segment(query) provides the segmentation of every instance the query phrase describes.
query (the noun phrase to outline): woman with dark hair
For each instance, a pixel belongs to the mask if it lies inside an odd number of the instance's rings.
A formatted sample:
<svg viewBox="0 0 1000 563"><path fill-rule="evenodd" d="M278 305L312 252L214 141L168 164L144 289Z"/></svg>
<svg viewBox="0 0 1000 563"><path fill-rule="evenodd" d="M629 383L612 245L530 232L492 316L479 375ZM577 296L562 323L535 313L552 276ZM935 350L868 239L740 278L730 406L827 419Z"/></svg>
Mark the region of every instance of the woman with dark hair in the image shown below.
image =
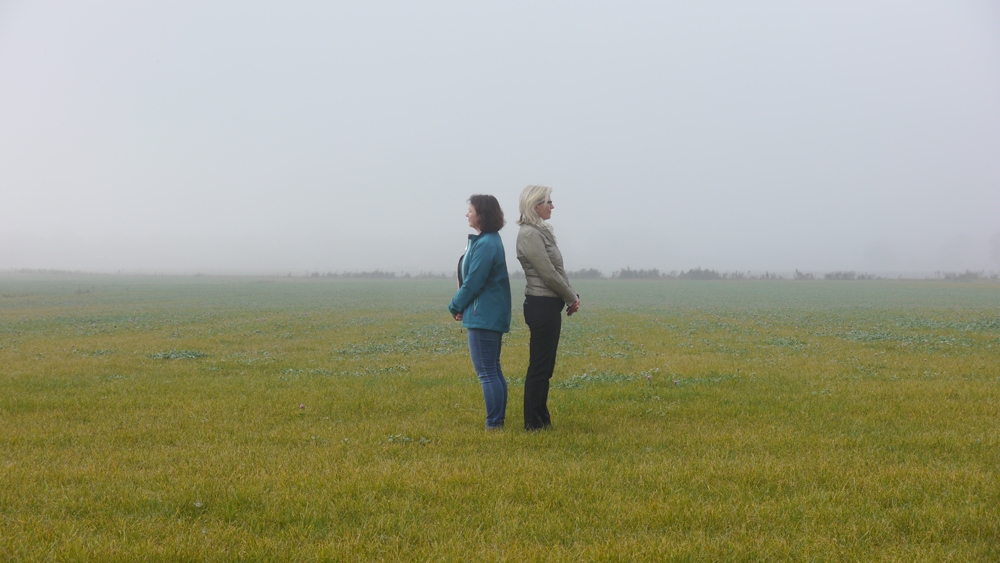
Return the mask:
<svg viewBox="0 0 1000 563"><path fill-rule="evenodd" d="M561 330L561 314L563 307L567 306L567 317L579 311L580 299L576 291L570 286L552 228L547 222L554 207L551 198L551 188L537 185L529 185L522 192L519 203L520 217L518 221L520 227L516 245L517 257L525 274L526 284L523 314L530 331L529 360L524 387L524 422L526 430L537 430L551 426L550 414L547 408L547 396L556 361L556 356Z"/></svg>
<svg viewBox="0 0 1000 563"><path fill-rule="evenodd" d="M498 232L505 224L502 210L493 195L473 195L469 200L468 221L477 234L469 236L466 251L459 264L459 288L448 307L449 311L467 330L471 361L482 385L486 410L486 429L498 429L504 427L507 399L507 383L501 370L500 359L503 333L509 332L511 315L511 295L504 248Z"/></svg>

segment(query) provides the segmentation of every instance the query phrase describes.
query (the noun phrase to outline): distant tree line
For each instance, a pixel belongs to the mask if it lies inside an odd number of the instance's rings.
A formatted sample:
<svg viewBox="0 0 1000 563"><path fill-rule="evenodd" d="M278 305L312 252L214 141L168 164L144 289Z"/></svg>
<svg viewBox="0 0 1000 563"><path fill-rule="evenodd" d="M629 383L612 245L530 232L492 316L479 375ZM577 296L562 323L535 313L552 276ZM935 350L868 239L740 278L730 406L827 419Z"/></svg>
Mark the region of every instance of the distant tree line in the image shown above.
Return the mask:
<svg viewBox="0 0 1000 563"><path fill-rule="evenodd" d="M863 281L884 279L876 275L853 271L836 271L825 273L820 277L813 273L795 270L793 274L785 275L766 271L762 273L744 272L724 272L700 267L687 270L662 272L658 269L632 269L628 267L614 271L608 277L595 267L567 272L570 279L585 280L696 280L703 281L724 280L747 281L753 280L838 281ZM378 269L373 271L339 272L305 272L303 277L325 279L454 279L456 274L452 272L421 272L416 274L391 272ZM900 276L900 279L940 280L957 282L1000 281L1000 273L967 270L961 273L937 271L934 276L914 277ZM103 275L98 273L75 270L11 268L5 272L15 274L56 275ZM509 273L510 279L523 280L525 275L520 269ZM135 273L131 275L165 275L154 273L150 274ZM301 277L288 272L287 277ZM199 273L193 276L204 276Z"/></svg>
<svg viewBox="0 0 1000 563"><path fill-rule="evenodd" d="M797 269L795 270L794 279L796 280L803 281L807 281L814 280L815 278L814 274L801 272Z"/></svg>
<svg viewBox="0 0 1000 563"><path fill-rule="evenodd" d="M678 271L662 272L658 269L633 269L627 267L620 270L616 270L606 277L598 269L584 269L568 272L567 276L573 279L601 279L624 280L772 280L785 279L779 274L768 272L754 274L750 272L729 272L721 273L715 270L698 267L685 271Z"/></svg>
<svg viewBox="0 0 1000 563"><path fill-rule="evenodd" d="M423 272L416 274L405 273L399 276L394 272L378 270L372 271L346 272L339 273L333 272L322 273L316 272L309 273L307 277L316 278L345 279L448 279L451 275L444 273Z"/></svg>
<svg viewBox="0 0 1000 563"><path fill-rule="evenodd" d="M633 280L637 279L642 280L649 280L664 279L664 277L657 268L647 270L641 269L633 270L628 267L625 268L612 273L612 278L627 280Z"/></svg>
<svg viewBox="0 0 1000 563"><path fill-rule="evenodd" d="M873 274L854 271L836 271L824 273L821 276L811 272L804 272L797 269L791 274L781 274L767 271L760 273L735 271L727 272L699 267L688 270L675 270L668 272L662 272L658 269L633 269L629 267L614 271L608 276L595 267L566 272L569 278L579 280L684 280L710 281L719 280L736 281L777 280L812 281L820 280L833 281L864 281L884 279ZM447 279L456 277L454 273L422 272L418 274L403 273L398 275L394 272L376 271L309 273L307 277L338 279ZM952 273L937 271L934 278L925 277L921 279L935 279L960 282L993 281L1000 279L1000 274L969 271L962 273ZM523 280L525 276L522 270L515 270L509 273L510 279ZM32 273L47 273L37 270Z"/></svg>
<svg viewBox="0 0 1000 563"><path fill-rule="evenodd" d="M983 272L975 272L968 270L962 274L956 273L936 272L937 276L947 281L968 282L980 281L989 279L994 281L1000 279L1000 275L996 273L988 275Z"/></svg>
<svg viewBox="0 0 1000 563"><path fill-rule="evenodd" d="M856 280L871 280L878 279L877 276L863 273L859 274L854 271L849 271L845 272L841 271L837 271L824 274L824 279L829 280L851 281Z"/></svg>

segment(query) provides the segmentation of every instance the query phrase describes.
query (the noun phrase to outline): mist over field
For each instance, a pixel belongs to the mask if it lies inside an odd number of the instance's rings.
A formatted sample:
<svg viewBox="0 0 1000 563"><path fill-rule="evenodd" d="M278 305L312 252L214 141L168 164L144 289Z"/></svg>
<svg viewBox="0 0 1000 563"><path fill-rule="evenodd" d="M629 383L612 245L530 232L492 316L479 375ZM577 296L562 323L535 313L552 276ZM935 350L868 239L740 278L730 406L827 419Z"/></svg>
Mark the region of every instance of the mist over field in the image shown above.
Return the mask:
<svg viewBox="0 0 1000 563"><path fill-rule="evenodd" d="M422 3L104 2L0 1L0 269L59 269L97 272L263 274L361 271L450 272L466 241L466 199L473 193L494 193L508 215L504 236L510 269L516 271L517 196L526 184L553 186L553 223L568 268L685 270L700 267L723 271L860 271L871 272L1000 271L1000 7L991 1L687 3L582 4L573 2Z"/></svg>

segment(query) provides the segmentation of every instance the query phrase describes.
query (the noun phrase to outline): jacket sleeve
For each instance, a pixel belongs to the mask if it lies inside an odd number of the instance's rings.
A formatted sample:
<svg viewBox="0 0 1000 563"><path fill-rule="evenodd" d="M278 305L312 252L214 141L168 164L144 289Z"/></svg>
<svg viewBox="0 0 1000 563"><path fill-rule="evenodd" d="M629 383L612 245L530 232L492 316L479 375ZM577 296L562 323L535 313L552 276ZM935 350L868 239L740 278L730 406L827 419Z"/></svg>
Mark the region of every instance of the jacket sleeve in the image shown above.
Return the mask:
<svg viewBox="0 0 1000 563"><path fill-rule="evenodd" d="M539 276L549 289L556 293L570 306L577 301L577 295L566 279L561 276L552 263L545 248L545 244L541 233L534 229L526 229L522 236L518 240L518 250Z"/></svg>
<svg viewBox="0 0 1000 563"><path fill-rule="evenodd" d="M462 313L472 301L476 299L483 290L490 273L496 252L495 247L486 241L482 241L473 245L465 259L468 263L468 272L463 281L462 287L458 290L448 306L448 310L453 314Z"/></svg>

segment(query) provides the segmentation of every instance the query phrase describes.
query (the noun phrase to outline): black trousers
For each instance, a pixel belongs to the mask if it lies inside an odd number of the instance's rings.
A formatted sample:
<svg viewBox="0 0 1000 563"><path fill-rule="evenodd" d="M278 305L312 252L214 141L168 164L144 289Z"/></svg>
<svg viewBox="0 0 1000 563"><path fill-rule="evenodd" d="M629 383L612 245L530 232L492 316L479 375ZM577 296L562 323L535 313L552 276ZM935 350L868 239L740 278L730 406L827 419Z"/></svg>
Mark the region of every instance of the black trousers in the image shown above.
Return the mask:
<svg viewBox="0 0 1000 563"><path fill-rule="evenodd" d="M565 304L562 299L552 297L526 296L523 308L525 322L530 330L529 361L524 386L524 418L526 431L543 428L551 424L550 415L547 406L547 399L550 383L554 370L561 329L562 311Z"/></svg>

